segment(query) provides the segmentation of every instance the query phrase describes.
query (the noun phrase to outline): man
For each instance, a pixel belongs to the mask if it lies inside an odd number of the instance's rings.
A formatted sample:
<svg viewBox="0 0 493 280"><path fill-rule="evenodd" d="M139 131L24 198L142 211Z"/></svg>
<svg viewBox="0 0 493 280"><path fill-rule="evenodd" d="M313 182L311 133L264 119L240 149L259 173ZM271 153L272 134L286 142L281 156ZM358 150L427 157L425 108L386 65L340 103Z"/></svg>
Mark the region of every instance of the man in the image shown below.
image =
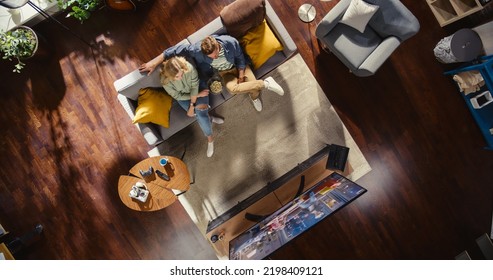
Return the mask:
<svg viewBox="0 0 493 280"><path fill-rule="evenodd" d="M201 83L206 83L207 77L211 77L216 70L223 78L226 88L233 94L239 94L248 93L256 110L261 112L262 104L259 96L261 90L265 88L280 95L284 95L284 91L272 77L269 77L264 80L257 80L254 75L249 65L247 65L243 51L237 39L227 35L210 35L201 41L191 45L177 45L169 48L155 58L139 67L140 72L151 72L166 59L173 56L185 56L194 59L201 76ZM205 85L200 86L205 88Z"/></svg>

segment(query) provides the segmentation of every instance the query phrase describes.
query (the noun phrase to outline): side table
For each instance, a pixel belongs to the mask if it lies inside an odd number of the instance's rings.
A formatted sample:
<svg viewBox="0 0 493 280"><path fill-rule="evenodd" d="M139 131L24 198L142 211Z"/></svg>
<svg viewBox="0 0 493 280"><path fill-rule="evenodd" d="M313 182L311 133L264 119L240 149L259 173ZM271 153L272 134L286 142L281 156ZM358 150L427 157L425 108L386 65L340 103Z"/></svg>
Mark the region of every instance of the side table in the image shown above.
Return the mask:
<svg viewBox="0 0 493 280"><path fill-rule="evenodd" d="M465 62L470 61L476 58L481 55L482 49L482 43L481 39L477 33L470 29L464 28L459 30L452 35L444 38L438 43L434 50L435 57L442 63L448 63Z"/></svg>
<svg viewBox="0 0 493 280"><path fill-rule="evenodd" d="M124 175L120 176L118 186L118 191L120 198L125 205L131 209L138 211L154 211L162 209L172 204L177 200L177 196L172 190L182 191L178 195L182 194L190 189L190 175L185 163L176 157L166 156L157 156L155 157L147 158L138 163L131 168L128 175ZM136 200L129 197L130 188L138 182L144 183L149 191L149 196L145 203ZM169 176L169 181L162 179L154 173L157 169ZM144 178L139 171L147 171L151 167L155 170L151 175ZM163 158L168 158L168 165L162 167L159 162Z"/></svg>

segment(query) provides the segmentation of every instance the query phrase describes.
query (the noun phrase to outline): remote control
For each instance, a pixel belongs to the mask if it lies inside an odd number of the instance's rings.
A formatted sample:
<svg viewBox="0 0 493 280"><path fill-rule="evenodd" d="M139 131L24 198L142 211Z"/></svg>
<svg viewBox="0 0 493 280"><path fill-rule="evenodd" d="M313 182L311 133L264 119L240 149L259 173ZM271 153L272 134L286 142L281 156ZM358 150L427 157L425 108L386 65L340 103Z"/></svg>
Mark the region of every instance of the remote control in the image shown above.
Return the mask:
<svg viewBox="0 0 493 280"><path fill-rule="evenodd" d="M168 175L164 173L159 170L157 170L155 171L158 176L164 180L169 181L170 179Z"/></svg>

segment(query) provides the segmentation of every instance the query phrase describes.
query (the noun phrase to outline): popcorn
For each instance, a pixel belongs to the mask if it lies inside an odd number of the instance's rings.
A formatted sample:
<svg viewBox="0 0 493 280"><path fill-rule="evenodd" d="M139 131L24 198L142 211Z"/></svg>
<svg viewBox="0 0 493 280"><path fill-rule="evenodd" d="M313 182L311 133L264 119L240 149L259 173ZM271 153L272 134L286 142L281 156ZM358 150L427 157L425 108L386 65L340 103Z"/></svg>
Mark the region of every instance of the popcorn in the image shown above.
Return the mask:
<svg viewBox="0 0 493 280"><path fill-rule="evenodd" d="M209 88L210 92L214 94L218 94L221 93L222 89L222 83L219 81L214 81L210 84Z"/></svg>

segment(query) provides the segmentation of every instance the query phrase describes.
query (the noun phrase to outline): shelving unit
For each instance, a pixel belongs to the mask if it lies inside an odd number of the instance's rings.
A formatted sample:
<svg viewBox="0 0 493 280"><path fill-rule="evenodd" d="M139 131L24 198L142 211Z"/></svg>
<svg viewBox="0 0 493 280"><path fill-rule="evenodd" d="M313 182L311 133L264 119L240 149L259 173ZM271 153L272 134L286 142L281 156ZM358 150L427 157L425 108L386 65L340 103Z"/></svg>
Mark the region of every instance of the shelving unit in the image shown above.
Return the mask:
<svg viewBox="0 0 493 280"><path fill-rule="evenodd" d="M489 56L485 56L467 66L445 72L444 75L454 75L461 72L476 70L480 72L484 79L486 85L479 91L466 95L461 93L464 100L482 133L487 144L486 148L492 150L493 150L493 103L484 106L478 109L474 108L471 99L479 95L488 90L493 93L493 55Z"/></svg>
<svg viewBox="0 0 493 280"><path fill-rule="evenodd" d="M481 4L479 0L426 0L429 6L441 27L442 27L458 20L483 9L483 5Z"/></svg>

